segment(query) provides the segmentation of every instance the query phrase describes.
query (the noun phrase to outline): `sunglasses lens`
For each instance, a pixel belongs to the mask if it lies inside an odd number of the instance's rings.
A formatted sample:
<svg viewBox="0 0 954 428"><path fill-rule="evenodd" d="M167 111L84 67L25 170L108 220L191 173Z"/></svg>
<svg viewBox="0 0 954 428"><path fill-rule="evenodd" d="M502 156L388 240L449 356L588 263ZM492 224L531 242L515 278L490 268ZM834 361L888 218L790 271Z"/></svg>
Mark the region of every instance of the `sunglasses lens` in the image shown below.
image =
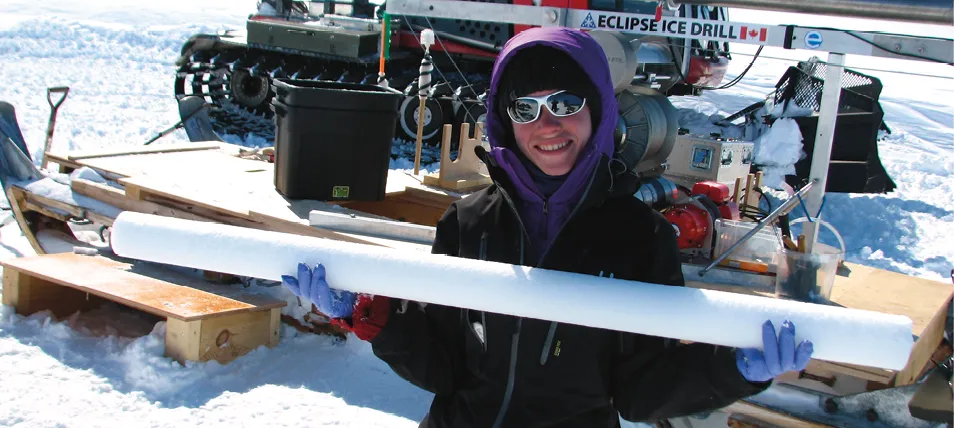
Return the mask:
<svg viewBox="0 0 954 428"><path fill-rule="evenodd" d="M510 109L511 118L516 122L521 123L525 123L530 122L536 119L538 111L538 106L537 101L530 99L519 99L514 101Z"/></svg>
<svg viewBox="0 0 954 428"><path fill-rule="evenodd" d="M518 99L513 102L508 110L512 120L517 123L527 123L535 121L538 118L540 110L540 103L544 102L547 108L554 116L563 117L572 115L580 111L583 107L585 103L585 98L565 91L562 91L548 96L534 97L523 97Z"/></svg>
<svg viewBox="0 0 954 428"><path fill-rule="evenodd" d="M548 106L550 111L557 116L566 116L574 114L581 110L584 104L584 98L568 92L563 92L550 96L548 99Z"/></svg>

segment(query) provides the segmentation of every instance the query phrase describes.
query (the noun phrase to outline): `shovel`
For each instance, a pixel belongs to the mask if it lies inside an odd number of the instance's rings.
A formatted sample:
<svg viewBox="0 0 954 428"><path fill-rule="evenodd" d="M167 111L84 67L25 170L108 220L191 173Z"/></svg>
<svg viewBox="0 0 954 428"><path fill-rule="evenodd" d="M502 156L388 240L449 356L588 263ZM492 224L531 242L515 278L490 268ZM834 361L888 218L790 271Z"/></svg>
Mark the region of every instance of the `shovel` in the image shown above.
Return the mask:
<svg viewBox="0 0 954 428"><path fill-rule="evenodd" d="M47 93L48 102L51 107L51 113L48 125L46 142L41 157L41 169L46 169L48 161L45 155L50 149L52 142L56 116L58 109L67 96L69 91L69 87L63 86L61 87L56 87L48 88ZM51 96L54 93L62 94L56 102L54 102Z"/></svg>

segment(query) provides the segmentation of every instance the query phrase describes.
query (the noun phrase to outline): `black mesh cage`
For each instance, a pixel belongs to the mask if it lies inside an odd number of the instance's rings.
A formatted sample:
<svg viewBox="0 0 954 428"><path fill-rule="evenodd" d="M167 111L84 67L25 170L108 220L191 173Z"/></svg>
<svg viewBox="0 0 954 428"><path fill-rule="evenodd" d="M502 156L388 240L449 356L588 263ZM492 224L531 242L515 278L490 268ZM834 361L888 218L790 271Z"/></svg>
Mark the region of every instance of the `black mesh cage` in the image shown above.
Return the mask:
<svg viewBox="0 0 954 428"><path fill-rule="evenodd" d="M787 101L792 101L798 106L819 112L824 81L827 70L827 64L813 61L802 61L795 67L790 67L777 84L774 99L776 106ZM842 113L847 112L873 112L883 87L879 79L850 70L846 68L842 75L841 93L838 111Z"/></svg>

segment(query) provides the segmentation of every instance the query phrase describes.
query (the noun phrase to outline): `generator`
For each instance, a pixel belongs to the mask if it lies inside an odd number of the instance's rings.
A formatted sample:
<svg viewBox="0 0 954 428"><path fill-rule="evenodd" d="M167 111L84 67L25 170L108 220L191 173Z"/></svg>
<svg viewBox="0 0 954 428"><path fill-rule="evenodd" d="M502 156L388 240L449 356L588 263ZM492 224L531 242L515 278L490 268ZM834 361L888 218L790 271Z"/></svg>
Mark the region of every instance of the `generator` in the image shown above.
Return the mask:
<svg viewBox="0 0 954 428"><path fill-rule="evenodd" d="M726 184L730 193L736 192L736 181L740 178L744 179L750 172L752 165L754 146L753 142L721 137L717 134L703 135L690 134L680 130L666 164L663 176L682 188L691 189L697 182L710 181Z"/></svg>

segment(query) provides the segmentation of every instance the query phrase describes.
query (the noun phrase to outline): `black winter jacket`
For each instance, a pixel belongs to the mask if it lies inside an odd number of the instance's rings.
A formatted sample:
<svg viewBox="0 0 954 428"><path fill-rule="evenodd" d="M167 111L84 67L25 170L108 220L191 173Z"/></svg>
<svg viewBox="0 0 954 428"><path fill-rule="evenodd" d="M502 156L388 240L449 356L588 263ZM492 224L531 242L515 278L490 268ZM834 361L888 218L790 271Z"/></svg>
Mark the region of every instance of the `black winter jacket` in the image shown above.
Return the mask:
<svg viewBox="0 0 954 428"><path fill-rule="evenodd" d="M619 416L632 421L652 421L717 409L765 389L770 383L750 383L741 376L736 367L733 349L703 344L685 344L662 338L444 306L394 300L386 327L371 341L374 353L407 381L436 395L423 427L618 427ZM664 217L627 192L615 197L604 157L579 206L543 258L537 261L508 193L507 176L488 166L495 184L452 204L439 222L433 252L446 255L678 286L684 285L674 231Z"/></svg>

